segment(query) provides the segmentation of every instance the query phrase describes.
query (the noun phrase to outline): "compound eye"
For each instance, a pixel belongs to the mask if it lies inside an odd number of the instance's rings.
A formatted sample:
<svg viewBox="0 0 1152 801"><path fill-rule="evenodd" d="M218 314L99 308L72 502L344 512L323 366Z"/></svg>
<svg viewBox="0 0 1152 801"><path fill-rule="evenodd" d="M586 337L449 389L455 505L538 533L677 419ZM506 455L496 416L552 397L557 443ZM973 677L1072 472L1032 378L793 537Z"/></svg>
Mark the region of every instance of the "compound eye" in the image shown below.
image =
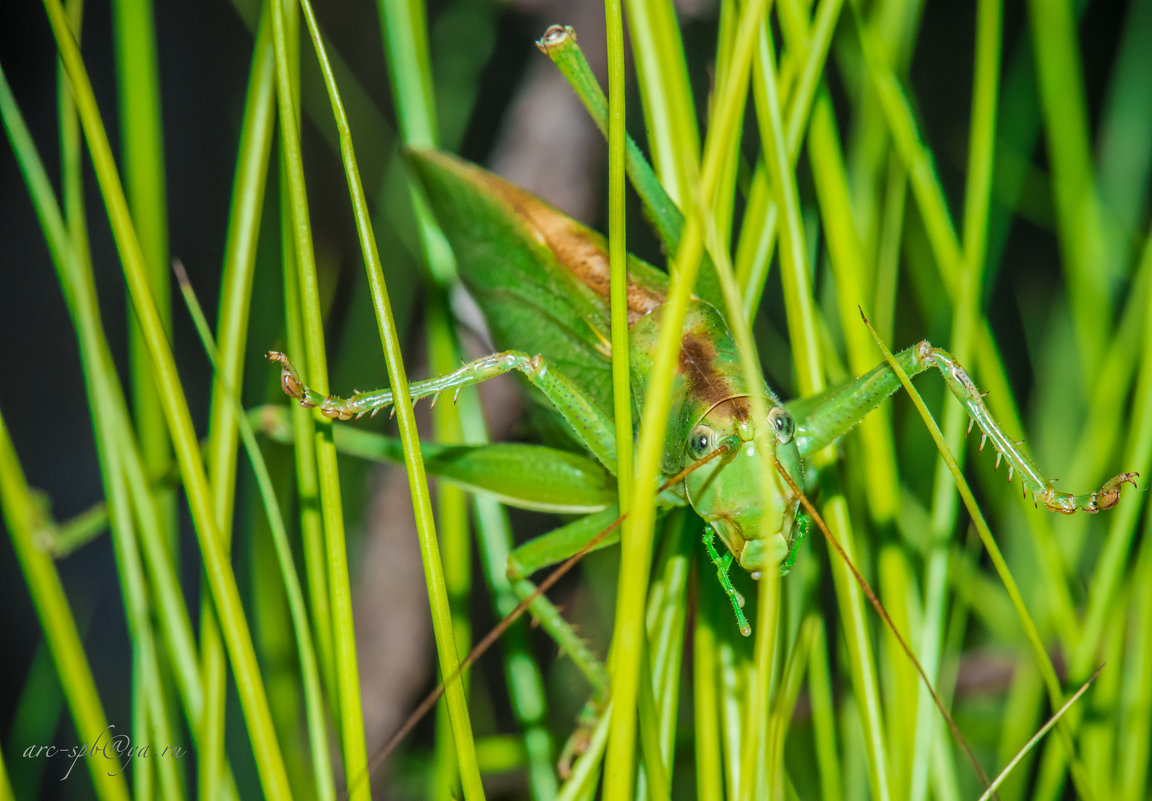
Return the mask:
<svg viewBox="0 0 1152 801"><path fill-rule="evenodd" d="M709 426L703 425L697 425L692 431L689 437L688 444L688 452L691 458L695 460L701 458L709 453L713 450L713 442L715 433Z"/></svg>
<svg viewBox="0 0 1152 801"><path fill-rule="evenodd" d="M795 432L795 425L793 417L784 408L776 407L769 411L768 416L769 424L773 427L776 438L781 444L785 444L789 442L793 439Z"/></svg>

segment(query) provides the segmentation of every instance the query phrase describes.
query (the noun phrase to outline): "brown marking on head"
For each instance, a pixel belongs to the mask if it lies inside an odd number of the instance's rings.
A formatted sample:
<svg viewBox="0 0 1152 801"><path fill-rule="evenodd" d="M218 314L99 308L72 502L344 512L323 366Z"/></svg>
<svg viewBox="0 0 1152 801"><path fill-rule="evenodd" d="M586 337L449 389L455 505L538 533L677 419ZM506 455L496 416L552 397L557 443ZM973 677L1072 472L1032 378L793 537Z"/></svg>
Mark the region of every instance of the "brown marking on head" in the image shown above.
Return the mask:
<svg viewBox="0 0 1152 801"><path fill-rule="evenodd" d="M731 404L731 412L734 419L742 421L750 419L750 410L747 398L742 396L734 397L733 389L722 373L715 368L714 362L717 354L711 341L689 330L684 336L679 356L679 372L685 376L690 395L707 408L712 408L726 402Z"/></svg>

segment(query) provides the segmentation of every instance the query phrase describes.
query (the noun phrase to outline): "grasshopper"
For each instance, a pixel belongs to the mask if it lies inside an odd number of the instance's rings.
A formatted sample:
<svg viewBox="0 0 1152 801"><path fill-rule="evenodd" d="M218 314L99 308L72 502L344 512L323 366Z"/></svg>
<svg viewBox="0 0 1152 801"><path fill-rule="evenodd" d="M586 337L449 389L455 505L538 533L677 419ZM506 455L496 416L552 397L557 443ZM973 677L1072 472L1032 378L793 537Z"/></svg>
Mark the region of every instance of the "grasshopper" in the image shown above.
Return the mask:
<svg viewBox="0 0 1152 801"><path fill-rule="evenodd" d="M578 480L549 503L521 497L521 505L567 512L603 510L520 547L510 558L509 574L524 597L532 590L525 577L575 553L617 516L610 490L588 499L587 476L599 471L598 491L610 487L616 464L609 372L611 352L608 335L608 260L605 239L529 193L480 168L439 152L414 152L409 158L459 259L462 278L488 318L496 345L508 349L469 363L452 373L411 385L411 398L437 397L513 371L521 373L561 417L575 441L596 459L577 465ZM901 386L888 363L814 398L785 404L763 380L750 387L742 376L731 331L722 313L703 299L693 299L683 327L662 462L662 505L689 505L706 525L702 541L744 636L751 632L742 597L728 575L733 561L757 579L767 570L790 571L810 522L800 506L802 494L813 490L806 461L842 436ZM987 441L1036 505L1058 513L1097 512L1116 506L1124 484L1136 484L1137 473L1122 472L1091 493L1075 494L1057 491L1022 448L994 420L969 374L949 353L922 341L896 354L895 361L909 377L935 368L981 433L981 448ZM628 304L634 409L642 408L668 284L665 274L629 256ZM335 420L351 420L376 414L393 403L391 390L358 392L348 397L323 396L308 387L283 353L269 352L268 358L281 366L281 384L287 395ZM606 686L603 669L566 625L551 615L544 625L577 661L596 687ZM772 504L762 504L759 450L766 449L779 467L771 479ZM462 480L516 504L516 494L496 487L500 479L476 473ZM767 419L755 420L749 400L756 393L766 400ZM461 476L437 460L429 470ZM619 538L613 531L597 547Z"/></svg>
<svg viewBox="0 0 1152 801"><path fill-rule="evenodd" d="M521 373L563 419L574 437L608 471L614 474L616 462L608 373L611 350L608 337L608 255L603 237L528 193L480 168L439 152L416 152L410 158L460 259L462 278L488 317L496 344L507 350L470 362L451 374L412 384L411 398L437 397L513 371ZM814 399L786 405L765 382L749 387L742 376L731 331L722 314L708 302L694 298L684 324L661 468L664 482L706 459L710 459L661 496L667 505L689 505L708 526L703 541L745 636L751 631L727 572L734 561L757 579L765 569L791 570L808 525L798 495L781 475L774 481L780 513L762 531L756 448L767 448L796 487L805 488L805 462L815 453L833 443L901 386L887 363ZM990 442L1011 477L1018 476L1035 503L1057 513L1097 512L1114 507L1126 482L1135 485L1136 473L1122 472L1091 493L1075 494L1058 491L1015 440L1008 437L992 417L968 372L947 352L923 340L895 355L899 365L910 377L935 368L981 432L983 445ZM667 290L667 276L633 256L629 258L628 308L635 409L642 407ZM348 397L322 396L307 386L284 354L270 351L268 359L280 365L284 393L329 418L346 421L374 415L394 402L391 390L359 392ZM753 420L749 400L754 392L767 399L767 420ZM519 562L515 568L529 573L548 564ZM713 543L718 536L727 552L721 555Z"/></svg>

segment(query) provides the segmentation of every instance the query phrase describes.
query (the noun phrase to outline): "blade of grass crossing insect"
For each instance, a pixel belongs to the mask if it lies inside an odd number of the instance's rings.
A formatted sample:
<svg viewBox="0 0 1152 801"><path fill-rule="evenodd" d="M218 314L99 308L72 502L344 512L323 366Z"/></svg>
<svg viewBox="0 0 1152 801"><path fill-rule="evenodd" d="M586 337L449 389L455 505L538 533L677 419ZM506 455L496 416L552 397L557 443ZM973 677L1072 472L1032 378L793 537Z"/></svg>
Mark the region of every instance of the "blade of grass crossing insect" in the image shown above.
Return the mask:
<svg viewBox="0 0 1152 801"><path fill-rule="evenodd" d="M433 147L439 138L433 98L424 4L420 2L382 2L379 14L390 68L388 72L394 96L401 137L407 146ZM450 605L453 635L457 647L467 652L471 641L467 599L471 590L471 544L464 493L454 487L440 486L436 501L447 594ZM426 267L442 286L446 286L454 274L452 256L416 185L409 186ZM461 357L453 333L443 289L432 302L426 325L432 373L438 375L452 371ZM457 778L451 723L446 702L437 706L435 771L430 788L431 798L450 798ZM433 423L437 441L460 442L463 437L463 410L445 404L432 407ZM460 677L466 692L468 676Z"/></svg>
<svg viewBox="0 0 1152 801"><path fill-rule="evenodd" d="M999 78L1001 35L1000 9L997 3L983 0L978 4L977 35L968 167L963 230L964 258L950 341L955 357L963 363L970 358L984 270L992 172L992 151L996 128L997 87ZM932 546L925 578L925 617L920 635L920 657L930 677L938 675L948 603L946 590L950 559L949 540L954 533L956 514L956 498L949 476L941 464L937 466L933 493ZM919 687L910 798L923 799L927 793L929 755L940 726L926 689ZM945 439L955 452L963 453L965 414L957 404L949 404L945 413Z"/></svg>
<svg viewBox="0 0 1152 801"><path fill-rule="evenodd" d="M783 227L779 230L781 264L787 323L790 334L798 385L803 394L814 394L824 386L823 370L816 346L815 323L795 180L791 166L792 159L782 126L777 74L771 36L766 17L757 21L754 39L749 38L749 54L752 58L752 93L765 150L764 160L775 190L775 204L780 211ZM753 755L760 753L768 736L766 726L771 717L767 691L773 660L769 647L758 631L756 646L757 683L752 689L751 709L760 711L760 717L749 717L751 739L745 743L745 765L758 764ZM776 616L779 603L778 576L773 572L771 577L761 577L762 608L771 612L761 612L761 627L766 614ZM742 788L744 798L756 797L756 779L763 775L760 771L747 770ZM739 315L734 297L730 301L730 315ZM771 638L775 639L775 620L771 620ZM764 411L757 409L758 419L763 419Z"/></svg>
<svg viewBox="0 0 1152 801"><path fill-rule="evenodd" d="M302 1L301 6L324 77L337 126L341 133L341 157L347 179L382 345L387 359L390 383L397 395L396 411L401 435L405 445L405 458L432 609L433 627L443 676L452 676L458 673L459 660L452 637L451 620L429 495L403 362L379 256L356 163L348 125L310 4ZM464 794L469 799L482 799L484 794L476 761L469 714L463 689L458 682L451 682L446 691ZM358 739L357 763L349 766L350 775L359 775L365 766L362 730Z"/></svg>
<svg viewBox="0 0 1152 801"><path fill-rule="evenodd" d="M383 2L381 18L402 137L408 145L434 146L438 138L434 99L426 76L431 75L423 3ZM535 798L554 798L557 789L549 738L542 725L546 704L540 672L527 652L521 625L506 635L504 652L507 678L514 711L525 730L525 745L529 760L529 779ZM512 542L506 514L494 500L475 495L474 505L478 532L481 538L481 557L498 614L505 615L518 605L507 578L506 565ZM453 406L439 405L433 407L434 427L446 441L486 442L488 437L477 396L466 392ZM412 196L427 264L443 285L452 273L452 256L419 192L413 191ZM459 349L451 332L448 313L431 316L428 322L435 345L431 347L433 374L449 373L460 361ZM469 562L466 549L450 548L448 556L465 568ZM459 497L442 491L438 499L442 512ZM444 294L431 305L437 310L448 305ZM450 592L459 597L460 590L450 575ZM460 536L467 537L467 529L461 526Z"/></svg>
<svg viewBox="0 0 1152 801"><path fill-rule="evenodd" d="M113 159L78 48L70 33L63 9L56 0L47 0L45 4L58 49L68 74L129 287L130 294L148 342L152 370L158 384L167 421L214 598L225 624L224 631L260 776L266 792L287 796L288 789L281 753L273 731L265 695L236 583L221 547L210 506L210 496L195 434L160 318L149 289L143 263Z"/></svg>
<svg viewBox="0 0 1152 801"><path fill-rule="evenodd" d="M331 421L315 421L314 451L324 535L324 552L333 634L336 695L335 699L336 715L346 776L351 778L362 775L367 767L351 601L351 595L338 468L331 436ZM328 386L323 331L304 177L295 99L294 53L290 56L289 31L296 31L295 19L281 3L272 3L273 37L276 67L280 136L292 216L293 248L297 268L300 316L303 323L305 353L311 382L320 392L327 392ZM349 790L352 799L368 797L366 785L352 785Z"/></svg>
<svg viewBox="0 0 1152 801"><path fill-rule="evenodd" d="M770 687L777 633L777 614L779 606L779 577L773 570L760 579L761 611L755 648L755 667L749 684L750 696L747 705L746 737L740 748L744 765L760 764L755 755L762 753L768 736L768 722L771 716ZM740 355L745 380L754 385L760 375L760 364L746 319L741 313L741 301L721 234L713 217L707 217L702 224L706 227L718 279ZM721 98L744 98L758 32L763 32L765 7L750 7L742 18L731 51L731 67L718 87L717 96ZM703 177L704 185L710 187L724 180L722 157L713 158L715 153L737 151L742 106L728 102L719 104L707 142ZM774 473L767 449L762 449L761 501L766 509L779 502L776 494L771 490ZM737 791L745 797L756 797L763 791L758 785L763 774L758 770L745 770ZM765 399L753 395L751 402L755 419L768 419ZM776 519L776 515L768 514L761 521ZM771 532L761 531L762 536L770 536ZM732 181L734 172L725 176Z"/></svg>
<svg viewBox="0 0 1152 801"><path fill-rule="evenodd" d="M621 515L627 515L632 494L633 468L632 396L630 383L629 338L627 296L627 257L625 195L625 70L623 40L623 24L620 0L605 0L605 11L609 85L607 130L609 180L608 187L610 290L613 404L615 423L619 507ZM621 537L631 537L631 523L625 518Z"/></svg>
<svg viewBox="0 0 1152 801"><path fill-rule="evenodd" d="M674 356L678 352L679 328L684 318L703 243L699 227L690 216L677 260L683 272L676 275L672 282L651 382L658 389L647 396L642 418L637 459L637 476L631 508L632 534L622 540L620 583L614 629L612 691L614 714L609 738L605 782L607 799L625 799L633 793L635 714L639 673L640 649L644 647L641 626L643 619L639 612L645 605L652 546L656 482L664 428L669 411L667 388L670 384Z"/></svg>
<svg viewBox="0 0 1152 801"><path fill-rule="evenodd" d="M625 198L625 82L623 40L623 22L619 0L605 0L606 38L609 80L607 129L609 168L608 200L609 204L610 324L612 355L613 412L615 425L619 506L623 520L621 536L625 542L633 539L632 522L627 516L632 502L633 462L632 397L630 382L627 294L627 264ZM647 787L658 798L667 798L668 788L659 756L659 743L654 729L658 724L651 696L651 668L647 642L642 642L639 688L640 732ZM618 711L628 715L629 706L617 706Z"/></svg>
<svg viewBox="0 0 1152 801"><path fill-rule="evenodd" d="M687 215L687 227L674 263L679 267L674 270L650 384L658 389L647 396L642 414L635 489L631 515L633 535L622 541L621 581L616 612L612 685L613 704L618 713L612 720L606 764L606 799L623 799L630 792L635 741L635 721L630 712L636 705L640 653L643 643L639 626L642 622L635 610L642 608L647 591L647 574L651 557L655 494L658 463L669 405L667 389L679 343L679 333L703 249L703 230L695 211ZM702 181L695 205L715 193L720 154L716 146L709 150L702 173ZM728 131L738 99L729 92L717 108L716 123L720 131ZM753 32L764 11L764 2L753 2L748 9L746 27ZM750 57L734 73L747 72ZM730 140L720 137L712 141Z"/></svg>

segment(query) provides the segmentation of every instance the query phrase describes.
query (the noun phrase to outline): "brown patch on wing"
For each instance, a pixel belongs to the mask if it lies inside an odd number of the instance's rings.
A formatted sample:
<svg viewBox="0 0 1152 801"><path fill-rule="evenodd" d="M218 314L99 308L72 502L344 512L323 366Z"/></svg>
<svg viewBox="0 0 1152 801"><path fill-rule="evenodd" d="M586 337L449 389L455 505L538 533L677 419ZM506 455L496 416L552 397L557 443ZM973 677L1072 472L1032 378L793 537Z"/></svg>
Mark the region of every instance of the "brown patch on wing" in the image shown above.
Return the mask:
<svg viewBox="0 0 1152 801"><path fill-rule="evenodd" d="M510 203L514 210L539 236L542 243L550 249L567 269L583 283L607 301L610 293L610 279L609 258L598 237L583 226L527 192L495 176L484 174L484 178L492 191ZM639 319L664 303L662 296L629 282L627 288L628 321L630 326Z"/></svg>
<svg viewBox="0 0 1152 801"><path fill-rule="evenodd" d="M679 370L686 378L690 395L700 401L707 409L727 401L731 401L733 416L738 420L746 420L750 417L747 399L742 397L734 398L732 388L722 373L715 369L714 363L716 352L713 343L693 332L687 332L684 337L679 356Z"/></svg>

